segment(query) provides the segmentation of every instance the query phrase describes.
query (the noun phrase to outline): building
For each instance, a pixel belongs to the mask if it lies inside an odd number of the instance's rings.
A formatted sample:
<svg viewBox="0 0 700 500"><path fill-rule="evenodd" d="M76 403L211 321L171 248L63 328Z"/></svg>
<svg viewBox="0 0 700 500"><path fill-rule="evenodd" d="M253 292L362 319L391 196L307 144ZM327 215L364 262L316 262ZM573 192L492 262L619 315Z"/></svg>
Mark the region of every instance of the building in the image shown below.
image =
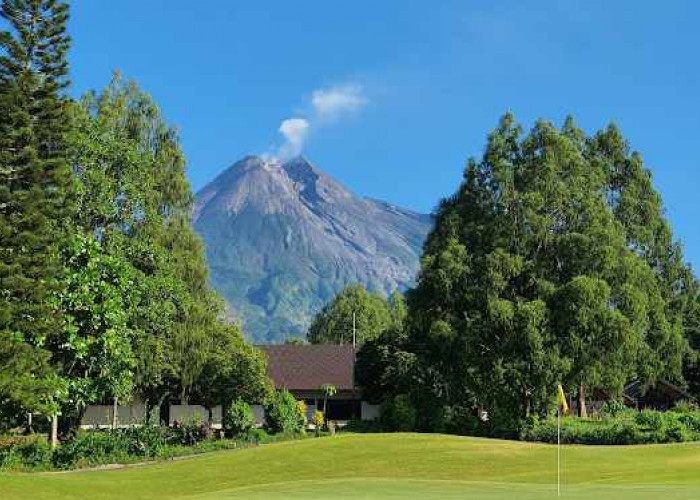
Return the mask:
<svg viewBox="0 0 700 500"><path fill-rule="evenodd" d="M672 408L680 401L697 402L693 396L684 389L665 380L661 380L653 386L648 387L639 381L632 382L625 387L624 392L624 401L626 405L639 409L653 409L665 411Z"/></svg>
<svg viewBox="0 0 700 500"><path fill-rule="evenodd" d="M297 400L303 400L307 405L307 417L310 422L316 409L323 411L324 399L323 385L333 385L338 391L327 399L326 419L341 423L353 420L376 420L379 416L379 406L370 404L362 400L361 390L354 383L355 357L356 351L352 345L322 344L285 344L257 346L268 356L268 375L277 390L285 389L292 393ZM198 421L208 421L209 411L199 404L181 405L167 403L161 415L162 421L172 426L175 422ZM110 403L103 405L92 405L87 408L81 422L82 428L109 428L113 422L113 407ZM141 401L135 401L127 406L119 406L117 422L120 427L135 425L145 422L145 404ZM215 428L221 427L222 407L217 405L212 411L212 423ZM264 422L264 410L259 404L253 407L257 424L261 426Z"/></svg>
<svg viewBox="0 0 700 500"><path fill-rule="evenodd" d="M324 393L322 389L323 385L333 385L337 390L336 394L328 398L326 412L326 419L342 422L352 420L375 420L379 415L379 407L363 401L360 389L355 385L354 376L356 350L352 345L322 344L284 344L257 346L268 355L268 374L277 390L285 389L292 393L296 399L306 401L309 421L317 409L323 411ZM262 419L262 409L256 409L257 418Z"/></svg>

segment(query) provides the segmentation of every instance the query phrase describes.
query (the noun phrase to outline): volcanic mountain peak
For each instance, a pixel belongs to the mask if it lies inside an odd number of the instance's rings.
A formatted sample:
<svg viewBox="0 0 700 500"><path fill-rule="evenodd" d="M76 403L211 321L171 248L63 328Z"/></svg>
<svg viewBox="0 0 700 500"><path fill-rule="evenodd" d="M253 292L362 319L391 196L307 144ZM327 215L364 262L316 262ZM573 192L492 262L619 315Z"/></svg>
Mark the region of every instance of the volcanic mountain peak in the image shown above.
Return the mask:
<svg viewBox="0 0 700 500"><path fill-rule="evenodd" d="M345 285L355 282L363 283L370 289L385 293L404 288L412 282L418 269L418 255L431 223L428 217L383 202L357 197L302 156L283 162L248 156L227 169L198 194L193 216L196 228L205 241L213 285L228 301L235 316L241 320L248 336L258 342L279 341L291 335L304 334L313 315Z"/></svg>

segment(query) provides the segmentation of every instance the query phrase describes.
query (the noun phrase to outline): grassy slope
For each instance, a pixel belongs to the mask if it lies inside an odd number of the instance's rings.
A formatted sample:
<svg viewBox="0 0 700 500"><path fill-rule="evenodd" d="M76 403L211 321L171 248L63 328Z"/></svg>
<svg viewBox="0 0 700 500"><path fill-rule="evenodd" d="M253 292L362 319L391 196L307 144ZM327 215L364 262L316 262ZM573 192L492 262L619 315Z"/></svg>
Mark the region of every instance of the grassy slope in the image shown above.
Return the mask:
<svg viewBox="0 0 700 500"><path fill-rule="evenodd" d="M215 453L182 461L121 470L62 474L0 474L0 498L142 498L195 496L201 498L435 498L539 498L556 496L556 448L548 445L435 435L401 434L374 435L366 434L274 444L248 450ZM675 498L700 498L700 444L623 447L569 447L564 448L565 479L564 496L568 498L588 498L592 496L643 499L667 494Z"/></svg>

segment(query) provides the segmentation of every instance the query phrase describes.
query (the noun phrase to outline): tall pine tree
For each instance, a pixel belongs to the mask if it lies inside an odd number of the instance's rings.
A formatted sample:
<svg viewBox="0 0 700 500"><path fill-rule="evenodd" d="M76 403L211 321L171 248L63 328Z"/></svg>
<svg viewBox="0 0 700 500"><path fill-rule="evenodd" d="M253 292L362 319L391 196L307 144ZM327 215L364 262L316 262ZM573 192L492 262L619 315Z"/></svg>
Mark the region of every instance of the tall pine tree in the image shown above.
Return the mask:
<svg viewBox="0 0 700 500"><path fill-rule="evenodd" d="M70 211L71 172L66 158L67 102L61 91L68 85L66 55L70 39L64 34L69 11L66 4L56 0L4 0L0 14L9 29L0 34L0 343L25 342L35 350L41 349L47 338L57 327L59 319L51 299L58 285L61 272L58 248L65 234L64 224ZM38 359L43 359L41 352L34 352Z"/></svg>

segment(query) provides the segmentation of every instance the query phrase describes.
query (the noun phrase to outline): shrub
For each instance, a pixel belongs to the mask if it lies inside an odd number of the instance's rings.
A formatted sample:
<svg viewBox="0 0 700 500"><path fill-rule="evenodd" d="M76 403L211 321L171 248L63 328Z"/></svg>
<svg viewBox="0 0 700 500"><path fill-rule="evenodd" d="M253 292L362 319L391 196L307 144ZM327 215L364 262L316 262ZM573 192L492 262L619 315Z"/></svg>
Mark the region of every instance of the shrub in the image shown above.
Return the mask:
<svg viewBox="0 0 700 500"><path fill-rule="evenodd" d="M684 413L678 416L678 421L691 431L700 434L700 411L695 411L693 412Z"/></svg>
<svg viewBox="0 0 700 500"><path fill-rule="evenodd" d="M74 438L58 447L53 454L53 463L56 468L63 469L79 466L94 466L129 459L129 442L124 433L117 431L79 431Z"/></svg>
<svg viewBox="0 0 700 500"><path fill-rule="evenodd" d="M128 443L128 450L129 454L143 457L155 457L160 456L162 452L168 445L169 430L158 426L148 425L143 426L117 430L110 432L118 432L123 434Z"/></svg>
<svg viewBox="0 0 700 500"><path fill-rule="evenodd" d="M700 408L697 403L692 401L686 400L683 400L676 402L672 410L673 412L682 413L691 413L696 412L700 410Z"/></svg>
<svg viewBox="0 0 700 500"><path fill-rule="evenodd" d="M325 421L324 415L322 411L316 410L314 413L313 420L312 424L313 423L315 430L316 437L317 436L319 436L324 425Z"/></svg>
<svg viewBox="0 0 700 500"><path fill-rule="evenodd" d="M170 431L169 443L178 444L186 446L191 446L208 439L212 437L213 433L208 423L193 421L183 423L175 422Z"/></svg>
<svg viewBox="0 0 700 500"><path fill-rule="evenodd" d="M456 405L445 408L444 413L444 420L443 427L447 432L462 435L488 435L486 427L482 421L478 417L473 408Z"/></svg>
<svg viewBox="0 0 700 500"><path fill-rule="evenodd" d="M601 444L612 445L661 443L695 441L700 440L700 412L685 413L665 412L650 410L646 410L634 414L634 418L629 418L627 410L619 417L615 419L611 417L601 421L568 417L562 419L561 437L562 443L583 444ZM523 431L520 438L525 440L555 443L557 438L557 422L553 419L542 422L534 422Z"/></svg>
<svg viewBox="0 0 700 500"><path fill-rule="evenodd" d="M298 433L302 431L303 427L299 412L299 408L295 399L289 391L284 390L273 393L269 396L265 406L265 425L268 431L274 434L279 433Z"/></svg>
<svg viewBox="0 0 700 500"><path fill-rule="evenodd" d="M661 430L664 426L664 417L662 413L654 410L646 409L636 414L635 421L638 425L646 427L651 430L657 431Z"/></svg>
<svg viewBox="0 0 700 500"><path fill-rule="evenodd" d="M600 412L601 416L605 419L613 419L617 418L626 413L633 410L628 409L621 401L617 400L612 400L604 403L601 408Z"/></svg>
<svg viewBox="0 0 700 500"><path fill-rule="evenodd" d="M24 470L28 469L43 470L51 468L52 451L46 440L40 437L32 437L18 440L5 441L5 445L0 448L0 468L5 469L11 469Z"/></svg>
<svg viewBox="0 0 700 500"><path fill-rule="evenodd" d="M253 443L258 444L266 442L269 437L268 433L265 429L259 428L254 428L247 434L246 439Z"/></svg>
<svg viewBox="0 0 700 500"><path fill-rule="evenodd" d="M296 400L298 425L301 430L305 432L308 426L307 407L306 403L302 400Z"/></svg>
<svg viewBox="0 0 700 500"><path fill-rule="evenodd" d="M254 414L250 405L240 398L233 401L226 410L223 416L223 427L227 435L234 437L247 435L253 427L254 423Z"/></svg>
<svg viewBox="0 0 700 500"><path fill-rule="evenodd" d="M415 429L417 413L410 400L407 395L397 395L387 401L382 407L380 420L385 430L396 432L405 432Z"/></svg>

